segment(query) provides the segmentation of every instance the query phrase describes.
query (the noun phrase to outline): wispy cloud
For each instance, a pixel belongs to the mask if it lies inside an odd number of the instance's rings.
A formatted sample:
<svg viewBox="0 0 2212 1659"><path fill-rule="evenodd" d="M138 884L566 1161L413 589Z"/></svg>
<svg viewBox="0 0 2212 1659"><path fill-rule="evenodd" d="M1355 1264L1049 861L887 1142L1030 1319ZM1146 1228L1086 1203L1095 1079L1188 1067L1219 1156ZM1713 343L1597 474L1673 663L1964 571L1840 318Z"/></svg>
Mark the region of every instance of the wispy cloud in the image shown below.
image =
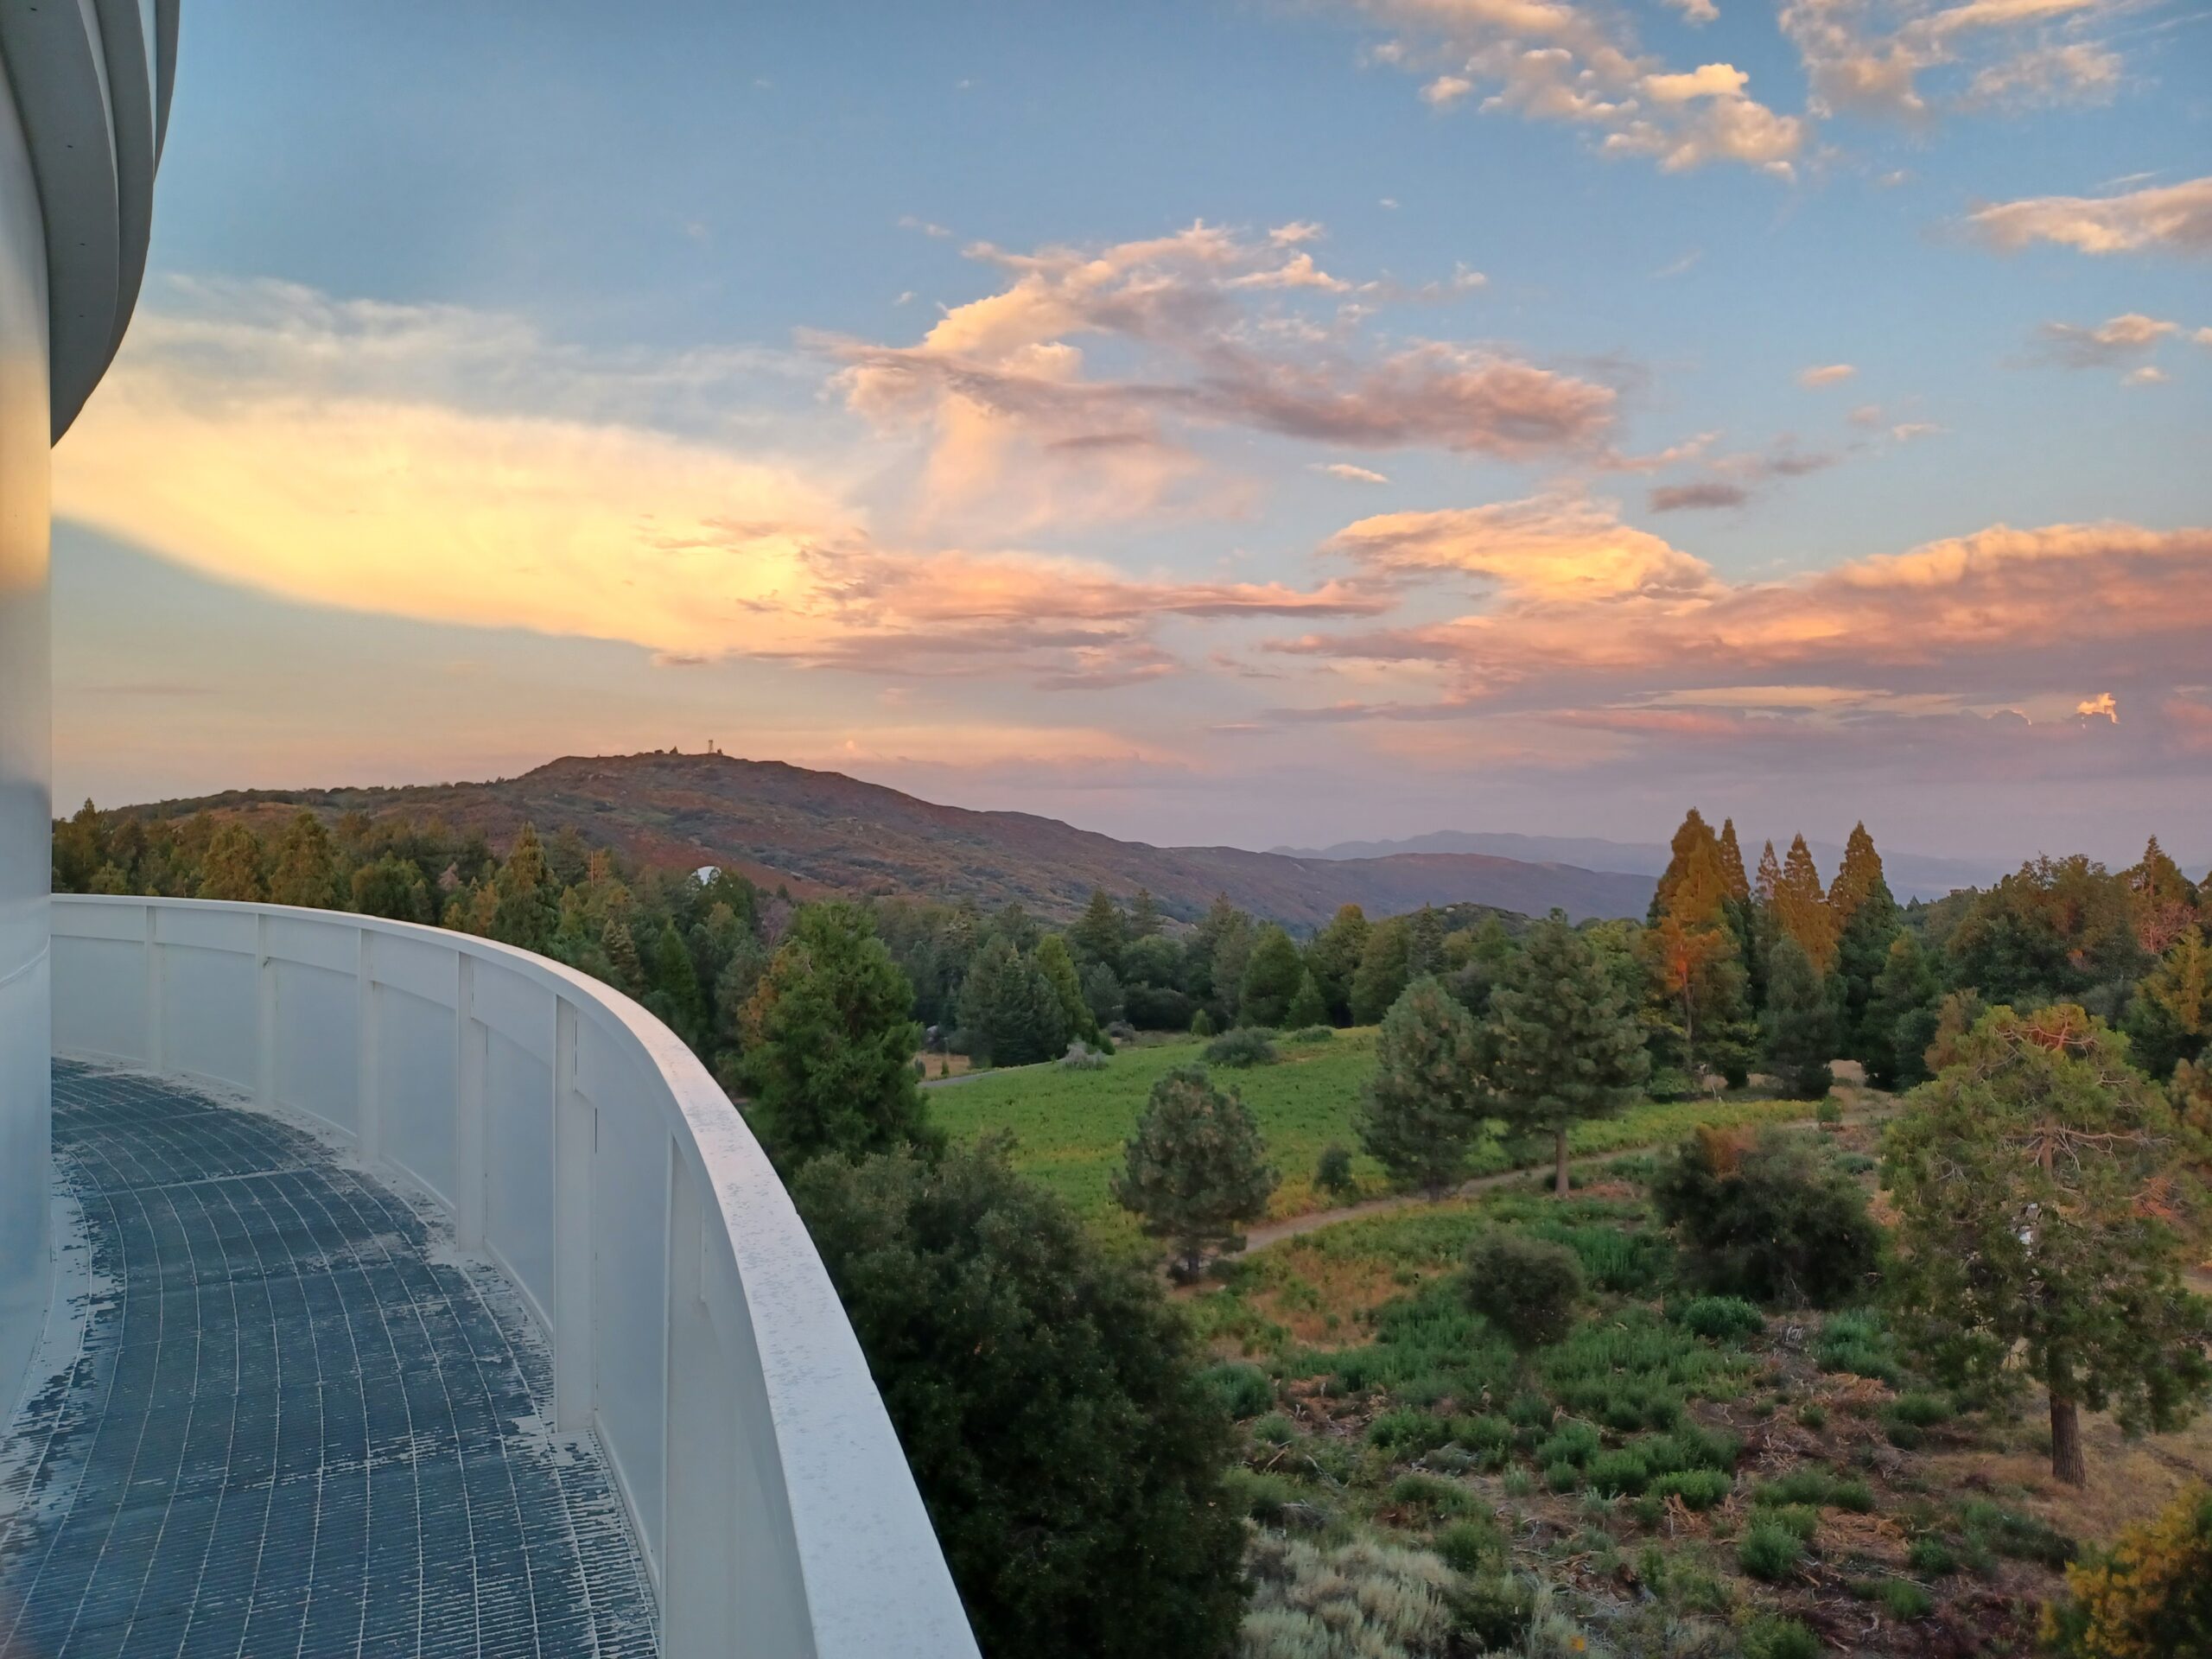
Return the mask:
<svg viewBox="0 0 2212 1659"><path fill-rule="evenodd" d="M1808 389L1819 389L1840 384L1854 377L1857 372L1853 365L1839 363L1822 365L1809 366L1798 372L1796 377L1798 385Z"/></svg>
<svg viewBox="0 0 2212 1659"><path fill-rule="evenodd" d="M1344 462L1311 463L1308 469L1344 481L1374 485L1388 484L1390 480L1385 474L1370 468Z"/></svg>
<svg viewBox="0 0 2212 1659"><path fill-rule="evenodd" d="M2198 257L2212 253L2212 175L2171 185L2150 187L2126 194L2100 197L2051 195L1990 204L1970 212L1966 221L1970 231L1988 246L2012 252L2039 242L2069 247L2093 256L2155 251Z"/></svg>
<svg viewBox="0 0 2212 1659"><path fill-rule="evenodd" d="M1706 481L1678 486L1656 487L1649 493L1648 504L1652 512L1732 508L1745 505L1750 498L1748 493L1738 486L1716 481Z"/></svg>

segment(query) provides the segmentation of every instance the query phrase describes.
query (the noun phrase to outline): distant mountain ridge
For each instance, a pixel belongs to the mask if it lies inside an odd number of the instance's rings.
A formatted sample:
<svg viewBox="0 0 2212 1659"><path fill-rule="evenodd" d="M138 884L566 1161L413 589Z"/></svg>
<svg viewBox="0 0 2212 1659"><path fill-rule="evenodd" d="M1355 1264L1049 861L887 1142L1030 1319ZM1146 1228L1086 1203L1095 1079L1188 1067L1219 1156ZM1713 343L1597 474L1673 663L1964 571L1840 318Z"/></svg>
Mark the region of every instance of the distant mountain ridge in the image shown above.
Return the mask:
<svg viewBox="0 0 2212 1659"><path fill-rule="evenodd" d="M435 785L240 791L124 809L137 817L174 817L204 810L266 822L306 806L329 818L353 810L378 818L438 818L505 845L527 821L548 836L567 828L648 864L684 868L721 863L766 885L789 884L795 894L899 893L995 906L1016 900L1051 918L1072 917L1096 887L1123 897L1147 887L1168 914L1194 918L1219 894L1257 915L1298 927L1316 926L1348 902L1381 917L1435 904L1470 903L1540 917L1556 906L1574 918L1644 915L1656 882L1648 875L1464 851L1397 853L1373 858L1294 856L1232 848L1163 848L1116 839L1036 815L946 807L840 773L716 754L648 753L613 757L564 757L515 779Z"/></svg>
<svg viewBox="0 0 2212 1659"><path fill-rule="evenodd" d="M1413 854L1482 854L1536 862L1562 862L1597 871L1618 871L1656 877L1665 870L1671 854L1666 843L1624 842L1591 837L1541 836L1507 833L1446 830L1400 840L1344 842L1322 849L1274 847L1271 852L1300 859L1371 859ZM1896 898L1933 899L1959 887L1987 886L2008 871L1996 866L1883 849L1885 872ZM1843 849L1839 844L1808 842L1821 872L1831 875L1842 860ZM1745 843L1746 863L1756 861L1758 841Z"/></svg>

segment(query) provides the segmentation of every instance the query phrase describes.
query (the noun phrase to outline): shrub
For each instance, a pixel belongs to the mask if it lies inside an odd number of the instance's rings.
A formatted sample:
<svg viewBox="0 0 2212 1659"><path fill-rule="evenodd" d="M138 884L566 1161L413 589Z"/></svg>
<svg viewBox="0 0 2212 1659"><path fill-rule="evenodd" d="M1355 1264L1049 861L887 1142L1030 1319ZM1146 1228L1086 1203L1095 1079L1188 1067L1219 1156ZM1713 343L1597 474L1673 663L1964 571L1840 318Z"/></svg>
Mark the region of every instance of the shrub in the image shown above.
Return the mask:
<svg viewBox="0 0 2212 1659"><path fill-rule="evenodd" d="M1233 1466L1227 1473L1224 1483L1225 1501L1235 1512L1266 1525L1281 1521L1285 1508L1300 1498L1295 1484L1279 1474Z"/></svg>
<svg viewBox="0 0 2212 1659"><path fill-rule="evenodd" d="M1268 1031L1257 1027L1237 1027L1211 1039L1203 1053L1206 1064L1238 1068L1247 1068L1273 1064L1280 1058Z"/></svg>
<svg viewBox="0 0 2212 1659"><path fill-rule="evenodd" d="M1747 1147L1725 1135L1706 1131L1685 1142L1653 1187L1654 1205L1689 1250L1691 1274L1710 1289L1758 1300L1829 1306L1864 1292L1876 1270L1880 1236L1860 1189L1800 1138L1770 1128Z"/></svg>
<svg viewBox="0 0 2212 1659"><path fill-rule="evenodd" d="M1600 1452L1589 1462L1586 1472L1594 1489L1608 1497L1633 1496L1643 1491L1650 1475L1643 1457L1633 1447Z"/></svg>
<svg viewBox="0 0 2212 1659"><path fill-rule="evenodd" d="M1096 1071L1105 1069L1109 1064L1109 1056L1106 1052L1089 1048L1080 1039L1070 1042L1066 1052L1058 1063L1060 1069L1070 1071Z"/></svg>
<svg viewBox="0 0 2212 1659"><path fill-rule="evenodd" d="M1317 1190L1332 1196L1342 1196L1353 1191L1357 1185L1352 1168L1352 1156L1349 1149L1339 1144L1332 1144L1324 1149L1318 1160L1313 1178L1313 1185Z"/></svg>
<svg viewBox="0 0 2212 1659"><path fill-rule="evenodd" d="M1807 1465L1761 1485L1754 1494L1753 1503L1764 1506L1827 1506L1860 1513L1871 1512L1874 1501L1871 1489L1862 1481L1853 1478L1839 1478L1821 1469Z"/></svg>
<svg viewBox="0 0 2212 1659"><path fill-rule="evenodd" d="M1760 1507L1756 1510L1755 1523L1775 1526L1789 1533L1802 1544L1809 1544L1818 1530L1819 1516L1817 1510L1808 1504L1785 1504L1781 1506Z"/></svg>
<svg viewBox="0 0 2212 1659"><path fill-rule="evenodd" d="M1723 1471L1707 1468L1692 1468L1662 1475L1652 1482L1649 1491L1657 1497L1678 1497L1686 1508L1694 1510L1709 1510L1725 1500L1732 1488L1732 1476Z"/></svg>
<svg viewBox="0 0 2212 1659"><path fill-rule="evenodd" d="M1548 1467L1563 1462L1579 1469L1598 1453L1603 1442L1599 1430L1588 1422L1568 1421L1535 1449L1535 1461Z"/></svg>
<svg viewBox="0 0 2212 1659"><path fill-rule="evenodd" d="M1189 1029L1192 1035L1198 1038L1212 1038L1216 1032L1216 1026L1209 1012L1202 1007L1191 1018Z"/></svg>
<svg viewBox="0 0 2212 1659"><path fill-rule="evenodd" d="M1530 1347L1560 1340L1573 1325L1574 1306L1582 1293L1581 1265L1575 1253L1563 1246L1509 1231L1493 1230L1478 1235L1467 1251L1463 1284L1466 1303L1522 1346Z"/></svg>
<svg viewBox="0 0 2212 1659"><path fill-rule="evenodd" d="M1891 1579L1882 1582L1877 1592L1877 1599L1892 1617L1901 1620L1909 1620L1925 1617L1933 1609L1933 1599L1925 1589L1908 1580Z"/></svg>
<svg viewBox="0 0 2212 1659"><path fill-rule="evenodd" d="M1768 1616L1756 1619L1745 1630L1742 1650L1745 1659L1826 1659L1827 1650L1816 1634L1803 1624L1793 1618Z"/></svg>
<svg viewBox="0 0 2212 1659"><path fill-rule="evenodd" d="M1433 1546L1436 1554L1455 1571L1471 1575L1487 1563L1503 1557L1503 1541L1494 1527L1475 1519L1463 1518L1451 1522L1435 1534Z"/></svg>
<svg viewBox="0 0 2212 1659"><path fill-rule="evenodd" d="M2068 1568L2069 1600L2045 1608L2044 1631L2045 1642L2065 1659L2152 1659L2152 1656L2212 1653L2212 1491L2185 1493L2153 1520L2125 1529L2113 1548Z"/></svg>
<svg viewBox="0 0 2212 1659"><path fill-rule="evenodd" d="M1424 1655L1443 1653L1451 1636L1460 1586L1451 1567L1430 1552L1397 1548L1363 1539L1326 1551L1304 1541L1263 1534L1252 1541L1247 1566L1252 1595L1237 1649L1246 1659L1306 1659L1341 1653ZM1060 1643L1047 1649L1006 1651L1080 1651Z"/></svg>
<svg viewBox="0 0 2212 1659"><path fill-rule="evenodd" d="M1237 1420L1256 1416L1274 1407L1275 1392L1267 1373L1255 1365L1241 1362L1226 1362L1208 1367L1200 1378L1227 1416Z"/></svg>
<svg viewBox="0 0 2212 1659"><path fill-rule="evenodd" d="M1297 1430L1289 1418L1279 1411L1268 1411L1252 1425L1251 1432L1255 1439L1273 1446L1287 1445L1297 1438Z"/></svg>
<svg viewBox="0 0 2212 1659"><path fill-rule="evenodd" d="M1922 1429L1948 1421L1953 1414L1950 1402L1942 1395L1925 1391L1911 1391L1900 1395L1889 1408L1889 1413L1895 1419Z"/></svg>
<svg viewBox="0 0 2212 1659"><path fill-rule="evenodd" d="M1738 1545L1738 1565L1749 1576L1768 1582L1778 1581L1795 1571L1803 1559L1804 1547L1796 1534L1770 1520L1761 1519L1751 1526Z"/></svg>
<svg viewBox="0 0 2212 1659"><path fill-rule="evenodd" d="M1764 1316L1753 1304L1734 1296L1701 1296L1686 1304L1675 1314L1678 1322L1696 1335L1719 1340L1751 1334L1764 1330Z"/></svg>
<svg viewBox="0 0 2212 1659"><path fill-rule="evenodd" d="M1824 1428L1828 1421L1828 1414L1825 1407L1820 1403L1808 1402L1800 1406L1796 1413L1797 1421L1805 1427L1816 1432Z"/></svg>
<svg viewBox="0 0 2212 1659"><path fill-rule="evenodd" d="M1506 1418L1494 1414L1477 1417L1455 1419L1452 1424L1453 1441L1484 1458L1502 1460L1513 1443L1513 1427Z"/></svg>
<svg viewBox="0 0 2212 1659"><path fill-rule="evenodd" d="M1991 1553L2037 1562L2055 1569L2074 1562L2079 1552L2075 1541L2044 1523L1982 1498L1964 1503L1960 1512L1961 1531L1970 1551L1985 1554Z"/></svg>
<svg viewBox="0 0 2212 1659"><path fill-rule="evenodd" d="M1337 1034L1333 1028L1326 1025L1309 1025L1291 1032L1283 1039L1287 1042L1303 1046L1334 1041Z"/></svg>
<svg viewBox="0 0 2212 1659"><path fill-rule="evenodd" d="M1580 1261L1586 1281L1599 1289L1624 1294L1644 1292L1671 1275L1674 1253L1670 1242L1659 1232L1630 1232L1615 1224L1578 1225L1543 1217L1529 1230L1531 1236L1568 1247Z"/></svg>
<svg viewBox="0 0 2212 1659"><path fill-rule="evenodd" d="M1432 1516L1456 1514L1468 1507L1470 1497L1465 1489L1445 1479L1421 1472L1408 1472L1397 1478L1389 1489L1389 1499L1393 1503Z"/></svg>
<svg viewBox="0 0 2212 1659"><path fill-rule="evenodd" d="M1694 1469L1704 1469L1725 1471L1732 1470L1740 1449L1740 1442L1732 1434L1686 1423L1669 1434L1650 1437L1637 1444L1654 1475Z"/></svg>
<svg viewBox="0 0 2212 1659"><path fill-rule="evenodd" d="M1834 1314L1824 1322L1816 1346L1816 1359L1823 1370L1878 1379L1895 1386L1902 1374L1895 1342L1879 1311L1861 1308Z"/></svg>
<svg viewBox="0 0 2212 1659"><path fill-rule="evenodd" d="M1941 1538L1931 1534L1924 1534L1913 1540L1908 1549L1908 1562L1914 1571L1930 1577L1940 1577L1955 1571L1958 1563L1954 1552Z"/></svg>
<svg viewBox="0 0 2212 1659"><path fill-rule="evenodd" d="M1840 1128L1845 1116L1842 1103L1833 1095L1823 1097L1815 1109L1815 1120L1823 1129L1833 1132Z"/></svg>
<svg viewBox="0 0 2212 1659"><path fill-rule="evenodd" d="M1370 1444L1399 1455L1417 1456L1451 1440L1451 1426L1444 1420L1428 1413L1400 1408L1380 1414L1369 1424L1366 1436Z"/></svg>

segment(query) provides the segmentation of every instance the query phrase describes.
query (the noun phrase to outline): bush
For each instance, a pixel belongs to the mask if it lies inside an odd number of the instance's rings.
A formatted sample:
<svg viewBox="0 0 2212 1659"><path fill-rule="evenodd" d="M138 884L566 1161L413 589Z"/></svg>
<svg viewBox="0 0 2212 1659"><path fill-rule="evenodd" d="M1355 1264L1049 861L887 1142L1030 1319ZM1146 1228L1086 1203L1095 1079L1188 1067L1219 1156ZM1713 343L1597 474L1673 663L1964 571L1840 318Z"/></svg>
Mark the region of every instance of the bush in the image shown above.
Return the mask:
<svg viewBox="0 0 2212 1659"><path fill-rule="evenodd" d="M1493 1230L1478 1235L1467 1251L1463 1284L1466 1303L1523 1348L1558 1341L1572 1327L1575 1305L1582 1293L1582 1268L1575 1252L1563 1246L1510 1231Z"/></svg>
<svg viewBox="0 0 2212 1659"><path fill-rule="evenodd" d="M1915 1572L1931 1577L1948 1575L1956 1570L1957 1561L1955 1553L1944 1541L1931 1534L1924 1534L1913 1540L1908 1549L1907 1561Z"/></svg>
<svg viewBox="0 0 2212 1659"><path fill-rule="evenodd" d="M1834 1131L1840 1128L1845 1115L1841 1102L1834 1096L1827 1096L1820 1101L1815 1109L1815 1120L1824 1130Z"/></svg>
<svg viewBox="0 0 2212 1659"><path fill-rule="evenodd" d="M1926 1590L1908 1580L1891 1579L1883 1581L1877 1592L1877 1599L1892 1617L1902 1621L1923 1618L1933 1610L1933 1599Z"/></svg>
<svg viewBox="0 0 2212 1659"><path fill-rule="evenodd" d="M1676 1321L1696 1335L1719 1340L1752 1334L1764 1330L1764 1316L1753 1304L1734 1296L1702 1296L1686 1304L1675 1313Z"/></svg>
<svg viewBox="0 0 2212 1659"><path fill-rule="evenodd" d="M1341 1197L1355 1190L1357 1185L1352 1168L1352 1154L1340 1144L1332 1144L1324 1150L1318 1160L1313 1178L1313 1185L1317 1190L1332 1196Z"/></svg>
<svg viewBox="0 0 2212 1659"><path fill-rule="evenodd" d="M1816 1360L1823 1370L1874 1378L1895 1386L1902 1374L1894 1339L1878 1310L1862 1309L1836 1313L1824 1322L1816 1346Z"/></svg>
<svg viewBox="0 0 2212 1659"><path fill-rule="evenodd" d="M1961 1510L1961 1529L1970 1551L1985 1556L1990 1553L2037 1562L2055 1569L2073 1563L2080 1551L2075 1541L2044 1523L1982 1498L1967 1502Z"/></svg>
<svg viewBox="0 0 2212 1659"><path fill-rule="evenodd" d="M1713 1508L1725 1500L1732 1488L1732 1476L1719 1469L1693 1468L1661 1475L1652 1482L1649 1491L1657 1497L1678 1497L1685 1507L1695 1511Z"/></svg>
<svg viewBox="0 0 2212 1659"><path fill-rule="evenodd" d="M817 1160L797 1173L791 1191L873 1373L982 1651L997 1654L1073 1652L1132 1659L1219 1655L1234 1639L1243 1606L1244 1522L1222 1499L1232 1442L1214 1390L1203 1382L1185 1324L1154 1276L1104 1255L1068 1205L1014 1173L998 1147L952 1149L929 1161L902 1153Z"/></svg>
<svg viewBox="0 0 2212 1659"><path fill-rule="evenodd" d="M1248 1068L1275 1063L1279 1057L1269 1031L1257 1027L1236 1027L1212 1039L1203 1052L1206 1064L1238 1068Z"/></svg>
<svg viewBox="0 0 2212 1659"><path fill-rule="evenodd" d="M1268 1411L1275 1402L1273 1385L1267 1374L1256 1365L1240 1362L1228 1362L1210 1366L1200 1377L1228 1417L1236 1420L1249 1418Z"/></svg>
<svg viewBox="0 0 2212 1659"><path fill-rule="evenodd" d="M1587 1473L1592 1487L1607 1497L1633 1496L1642 1492L1649 1482L1649 1472L1642 1455L1632 1447L1601 1452L1588 1462Z"/></svg>
<svg viewBox="0 0 2212 1659"><path fill-rule="evenodd" d="M1738 1562L1746 1575L1768 1582L1778 1581L1794 1572L1803 1560L1804 1546L1795 1532L1770 1520L1763 1519L1754 1522L1738 1545Z"/></svg>
<svg viewBox="0 0 2212 1659"><path fill-rule="evenodd" d="M1416 1456L1446 1443L1452 1436L1450 1423L1429 1413L1400 1408L1380 1414L1369 1424L1366 1436L1370 1443L1396 1455Z"/></svg>
<svg viewBox="0 0 2212 1659"><path fill-rule="evenodd" d="M1561 1425L1559 1429L1535 1449L1535 1460L1548 1468L1562 1463L1579 1469L1598 1453L1603 1445L1599 1431L1590 1423L1571 1421Z"/></svg>
<svg viewBox="0 0 2212 1659"><path fill-rule="evenodd" d="M1325 1025L1311 1025L1291 1032L1283 1039L1286 1042L1303 1046L1334 1041L1337 1034L1333 1027Z"/></svg>
<svg viewBox="0 0 2212 1659"><path fill-rule="evenodd" d="M1287 1505L1301 1500L1300 1491L1294 1483L1278 1474L1236 1466L1229 1471L1224 1480L1225 1502L1238 1514L1265 1525L1280 1522Z"/></svg>
<svg viewBox="0 0 2212 1659"><path fill-rule="evenodd" d="M1654 1475L1694 1469L1732 1471L1740 1451L1740 1443L1735 1435L1686 1423L1670 1433L1650 1437L1637 1444Z"/></svg>
<svg viewBox="0 0 2212 1659"><path fill-rule="evenodd" d="M1060 1069L1070 1071L1095 1071L1106 1069L1109 1062L1108 1053L1087 1047L1084 1043L1078 1039L1070 1042L1066 1052L1058 1063Z"/></svg>
<svg viewBox="0 0 2212 1659"><path fill-rule="evenodd" d="M1447 1480L1421 1472L1408 1472L1397 1478L1389 1489L1388 1497L1392 1503L1431 1516L1456 1514L1467 1508L1471 1500L1465 1489Z"/></svg>
<svg viewBox="0 0 2212 1659"><path fill-rule="evenodd" d="M1216 1032L1215 1024L1209 1012L1201 1007L1191 1018L1189 1027L1190 1033L1196 1038L1212 1038Z"/></svg>
<svg viewBox="0 0 2212 1659"><path fill-rule="evenodd" d="M2152 1656L2212 1653L2212 1491L2185 1493L2154 1520L2126 1529L2113 1548L2068 1568L2069 1599L2045 1609L2044 1639L2063 1659L2152 1659Z"/></svg>
<svg viewBox="0 0 2212 1659"><path fill-rule="evenodd" d="M1889 1408L1890 1416L1923 1429L1948 1421L1953 1414L1951 1403L1942 1395L1925 1391L1911 1391L1900 1395Z"/></svg>
<svg viewBox="0 0 2212 1659"><path fill-rule="evenodd" d="M1471 1576L1488 1562L1503 1558L1503 1541L1494 1527L1473 1519L1457 1519L1437 1532L1433 1541L1435 1553L1454 1570Z"/></svg>
<svg viewBox="0 0 2212 1659"><path fill-rule="evenodd" d="M1798 1619L1770 1616L1756 1619L1745 1630L1743 1646L1744 1659L1825 1659L1827 1651L1816 1634Z"/></svg>
<svg viewBox="0 0 2212 1659"><path fill-rule="evenodd" d="M1252 1597L1236 1649L1246 1659L1306 1659L1341 1653L1427 1655L1446 1651L1463 1590L1451 1567L1433 1554L1362 1539L1327 1551L1303 1541L1263 1534L1253 1540L1248 1566ZM1083 1651L1071 1643L1059 1643L1040 1649L993 1649L1009 1653Z"/></svg>
<svg viewBox="0 0 2212 1659"><path fill-rule="evenodd" d="M1865 1292L1875 1272L1881 1237L1859 1188L1799 1137L1769 1128L1748 1147L1725 1135L1706 1131L1685 1142L1653 1187L1654 1205L1688 1249L1692 1274L1710 1289L1757 1300L1832 1306Z"/></svg>

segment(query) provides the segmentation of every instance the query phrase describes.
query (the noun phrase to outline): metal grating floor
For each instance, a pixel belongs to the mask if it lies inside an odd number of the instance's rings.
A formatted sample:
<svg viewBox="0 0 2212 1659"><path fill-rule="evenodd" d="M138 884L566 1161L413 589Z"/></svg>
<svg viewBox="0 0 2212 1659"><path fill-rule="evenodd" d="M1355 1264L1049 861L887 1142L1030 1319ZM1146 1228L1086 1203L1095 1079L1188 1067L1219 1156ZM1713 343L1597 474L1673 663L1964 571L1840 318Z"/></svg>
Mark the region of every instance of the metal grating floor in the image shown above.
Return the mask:
<svg viewBox="0 0 2212 1659"><path fill-rule="evenodd" d="M0 1656L105 1659L109 1656L652 1655L652 1596L620 1503L595 1447L551 1433L550 1357L510 1286L480 1263L461 1263L437 1215L339 1160L321 1141L283 1122L154 1081L60 1064L54 1069L55 1165L84 1222L75 1294L84 1316L0 1440Z"/></svg>

